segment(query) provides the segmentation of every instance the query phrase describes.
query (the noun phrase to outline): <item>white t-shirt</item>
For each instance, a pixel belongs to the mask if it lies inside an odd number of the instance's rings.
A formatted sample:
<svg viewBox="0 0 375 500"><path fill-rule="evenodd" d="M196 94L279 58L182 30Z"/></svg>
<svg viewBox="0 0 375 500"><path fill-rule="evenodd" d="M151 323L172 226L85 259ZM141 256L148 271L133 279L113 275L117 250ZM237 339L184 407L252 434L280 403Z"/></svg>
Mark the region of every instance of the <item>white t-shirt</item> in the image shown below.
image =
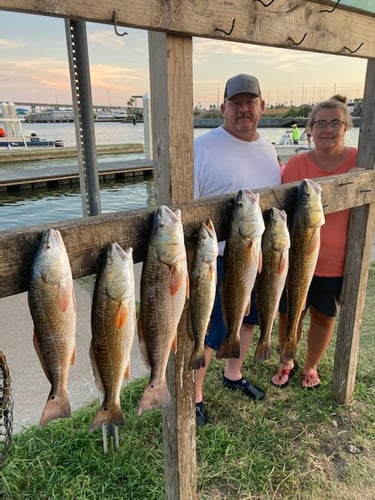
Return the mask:
<svg viewBox="0 0 375 500"><path fill-rule="evenodd" d="M251 142L243 141L226 132L223 127L218 127L196 138L194 142L194 198L198 198L233 193L245 188L252 190L281 184L281 172L276 151L271 143L260 137L256 140Z"/></svg>

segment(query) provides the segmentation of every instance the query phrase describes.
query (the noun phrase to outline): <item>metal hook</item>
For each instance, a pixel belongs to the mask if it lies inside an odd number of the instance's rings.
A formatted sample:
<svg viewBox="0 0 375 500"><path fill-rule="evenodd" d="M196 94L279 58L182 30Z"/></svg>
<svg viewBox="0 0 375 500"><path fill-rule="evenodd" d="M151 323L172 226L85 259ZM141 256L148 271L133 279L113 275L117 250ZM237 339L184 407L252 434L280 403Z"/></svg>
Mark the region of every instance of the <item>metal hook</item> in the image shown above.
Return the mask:
<svg viewBox="0 0 375 500"><path fill-rule="evenodd" d="M121 36L121 37L126 35L128 34L127 32L121 33L118 31L117 26L117 14L115 10L114 12L113 10L112 19L114 23L114 28L116 35Z"/></svg>
<svg viewBox="0 0 375 500"><path fill-rule="evenodd" d="M228 31L228 32L224 30L219 28L215 28L214 32L215 31L218 31L223 33L229 36L230 35L232 34L234 27L236 19L233 19L232 24L230 31Z"/></svg>
<svg viewBox="0 0 375 500"><path fill-rule="evenodd" d="M265 3L261 0L256 0L259 2L265 7L267 7L271 5L274 1L275 0L272 0L266 4L267 3Z"/></svg>
<svg viewBox="0 0 375 500"><path fill-rule="evenodd" d="M336 4L335 4L331 10L325 9L318 11L321 13L326 13L324 12L330 13L334 12L334 11L337 7L340 1L341 0L337 0Z"/></svg>
<svg viewBox="0 0 375 500"><path fill-rule="evenodd" d="M307 35L307 33L305 33L302 38L299 42L297 42L289 36L287 40L288 41L290 40L294 45L298 46L302 44L305 39Z"/></svg>
<svg viewBox="0 0 375 500"><path fill-rule="evenodd" d="M348 51L349 52L352 54L356 53L364 44L364 42L360 43L358 47L354 50L352 50L349 48L345 46L343 48L341 51L342 52Z"/></svg>

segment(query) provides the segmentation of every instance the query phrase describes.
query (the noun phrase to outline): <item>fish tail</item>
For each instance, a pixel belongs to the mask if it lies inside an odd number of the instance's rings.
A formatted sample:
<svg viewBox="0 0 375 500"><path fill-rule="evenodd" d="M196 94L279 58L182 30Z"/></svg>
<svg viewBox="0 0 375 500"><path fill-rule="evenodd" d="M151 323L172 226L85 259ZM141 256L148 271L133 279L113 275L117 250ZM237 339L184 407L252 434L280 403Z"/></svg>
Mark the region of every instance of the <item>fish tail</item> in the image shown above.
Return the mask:
<svg viewBox="0 0 375 500"><path fill-rule="evenodd" d="M297 340L295 335L293 338L289 337L287 337L284 341L280 357L280 363L283 363L291 359L294 359L296 354L296 350Z"/></svg>
<svg viewBox="0 0 375 500"><path fill-rule="evenodd" d="M230 358L239 358L240 356L240 343L239 339L235 338L234 340L226 339L225 338L219 349L217 352L216 357L217 359Z"/></svg>
<svg viewBox="0 0 375 500"><path fill-rule="evenodd" d="M102 426L104 423L113 425L120 426L124 425L124 418L123 413L119 405L114 405L110 407L102 405L103 406L99 409L90 426L90 432L91 432Z"/></svg>
<svg viewBox="0 0 375 500"><path fill-rule="evenodd" d="M49 396L43 411L40 422L40 426L44 426L50 421L59 418L69 418L71 415L71 409L67 394L60 396Z"/></svg>
<svg viewBox="0 0 375 500"><path fill-rule="evenodd" d="M205 356L204 347L202 346L198 348L200 349L195 349L192 354L191 356L190 363L189 362L190 369L200 369L200 368L205 366Z"/></svg>
<svg viewBox="0 0 375 500"><path fill-rule="evenodd" d="M141 415L144 411L156 408L164 408L170 406L171 399L169 391L167 386L166 379L157 383L150 383L145 389L142 397L139 404L138 411L138 415Z"/></svg>
<svg viewBox="0 0 375 500"><path fill-rule="evenodd" d="M260 362L265 361L271 358L272 353L272 349L271 342L265 341L259 341L256 348L254 355L254 362L256 363Z"/></svg>

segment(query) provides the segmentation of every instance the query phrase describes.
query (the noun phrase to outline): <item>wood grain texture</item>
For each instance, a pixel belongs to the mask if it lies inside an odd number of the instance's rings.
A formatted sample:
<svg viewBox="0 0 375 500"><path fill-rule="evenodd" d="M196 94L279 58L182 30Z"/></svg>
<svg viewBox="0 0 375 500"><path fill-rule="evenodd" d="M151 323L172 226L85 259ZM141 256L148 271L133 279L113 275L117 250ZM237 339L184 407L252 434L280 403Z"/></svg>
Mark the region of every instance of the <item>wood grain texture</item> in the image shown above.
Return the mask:
<svg viewBox="0 0 375 500"><path fill-rule="evenodd" d="M110 3L88 0L59 2L55 0L0 0L0 9L91 21L100 23L113 24L113 12L116 12L118 26L125 26L191 36L220 39L247 43L359 57L375 57L375 17L344 8L339 4L333 12L326 12L333 9L331 3L328 8L326 2L299 0L276 0L267 7L263 5L270 1L246 0L235 0L231 2L212 0L139 0L135 3L131 0L115 0Z"/></svg>
<svg viewBox="0 0 375 500"><path fill-rule="evenodd" d="M153 208L133 210L65 221L54 224L54 228L60 229L67 248L74 279L96 273L96 262L103 248L110 242L116 241L125 248L133 246L135 263L143 261L152 223ZM49 225L35 226L0 232L0 298L27 290L29 270L42 233ZM368 204L375 201L375 171L361 172L329 177L318 180L322 188L323 204L326 213ZM191 247L200 223L210 217L214 223L219 239L224 240L227 234L227 219L233 194L224 196L202 199L187 203L172 204L171 207L181 209L187 247ZM261 208L265 210L270 207L287 208L296 190L298 183L292 183L268 189L259 189ZM371 239L372 235L368 234L367 238Z"/></svg>

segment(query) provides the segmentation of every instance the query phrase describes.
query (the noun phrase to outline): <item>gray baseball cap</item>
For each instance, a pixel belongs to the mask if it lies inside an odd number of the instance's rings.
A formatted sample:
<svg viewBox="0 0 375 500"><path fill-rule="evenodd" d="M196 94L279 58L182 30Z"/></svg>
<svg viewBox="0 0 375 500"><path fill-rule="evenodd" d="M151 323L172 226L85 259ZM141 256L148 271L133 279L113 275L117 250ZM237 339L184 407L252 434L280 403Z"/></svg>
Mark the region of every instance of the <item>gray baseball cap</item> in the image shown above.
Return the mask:
<svg viewBox="0 0 375 500"><path fill-rule="evenodd" d="M238 94L243 93L249 93L259 97L261 96L261 92L259 83L257 78L251 75L243 74L239 74L227 80L224 95L224 100L229 99Z"/></svg>

